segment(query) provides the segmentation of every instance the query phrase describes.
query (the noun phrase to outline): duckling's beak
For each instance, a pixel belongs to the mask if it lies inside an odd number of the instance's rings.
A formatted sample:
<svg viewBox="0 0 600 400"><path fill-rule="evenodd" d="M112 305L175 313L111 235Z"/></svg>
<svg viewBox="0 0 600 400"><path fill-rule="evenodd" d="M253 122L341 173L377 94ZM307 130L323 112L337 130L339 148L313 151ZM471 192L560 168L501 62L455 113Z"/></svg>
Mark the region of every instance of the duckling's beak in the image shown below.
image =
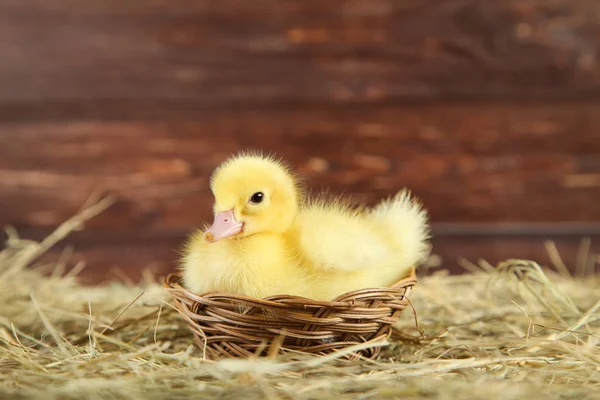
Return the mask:
<svg viewBox="0 0 600 400"><path fill-rule="evenodd" d="M243 228L243 222L238 222L235 218L234 211L233 209L228 211L222 212L216 215L213 224L205 233L204 237L206 241L212 243L225 238L233 236L242 232Z"/></svg>

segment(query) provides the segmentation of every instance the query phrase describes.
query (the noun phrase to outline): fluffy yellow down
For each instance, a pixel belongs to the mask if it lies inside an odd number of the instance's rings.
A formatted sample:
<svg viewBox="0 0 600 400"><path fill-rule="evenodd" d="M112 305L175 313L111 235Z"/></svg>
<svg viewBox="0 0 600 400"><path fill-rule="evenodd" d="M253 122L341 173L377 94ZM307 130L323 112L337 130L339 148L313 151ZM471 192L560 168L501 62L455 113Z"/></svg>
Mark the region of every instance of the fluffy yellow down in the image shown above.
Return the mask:
<svg viewBox="0 0 600 400"><path fill-rule="evenodd" d="M206 228L194 233L186 243L181 265L185 284L190 290L199 294L215 291L244 295L259 298L282 294L295 295L320 300L330 300L348 291L364 288L389 286L406 275L409 269L422 261L429 251L429 230L427 213L406 189L371 209L354 209L341 199L328 199L321 195L313 199L306 198L293 172L278 159L258 154L241 154L227 160L212 174L211 187L215 200L214 215L231 209L236 220L244 225L241 233L209 244L204 237ZM253 203L250 199L258 191L265 196L260 204Z"/></svg>

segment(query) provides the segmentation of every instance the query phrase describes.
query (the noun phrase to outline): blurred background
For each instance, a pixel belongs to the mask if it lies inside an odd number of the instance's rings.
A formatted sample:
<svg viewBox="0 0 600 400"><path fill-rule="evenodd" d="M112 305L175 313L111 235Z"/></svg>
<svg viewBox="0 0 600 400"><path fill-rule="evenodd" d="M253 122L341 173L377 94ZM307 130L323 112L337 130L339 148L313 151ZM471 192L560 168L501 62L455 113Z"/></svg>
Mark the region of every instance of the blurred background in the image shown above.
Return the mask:
<svg viewBox="0 0 600 400"><path fill-rule="evenodd" d="M86 258L85 281L97 283L109 279L138 279L146 266L161 274L173 270L181 241L191 230L212 219L208 177L216 165L233 152L250 148L274 151L292 162L313 187L327 187L371 204L407 185L423 199L433 218L435 261L457 273L464 270L458 259L497 261L514 257L549 262L545 240L552 240L569 268L583 270L599 260L587 256L600 242L600 4L597 0L301 0L192 0L0 0L0 225L13 225L24 238L41 239L79 209L94 189L118 195L118 202L65 241L76 250L71 262ZM62 247L45 256L57 260Z"/></svg>

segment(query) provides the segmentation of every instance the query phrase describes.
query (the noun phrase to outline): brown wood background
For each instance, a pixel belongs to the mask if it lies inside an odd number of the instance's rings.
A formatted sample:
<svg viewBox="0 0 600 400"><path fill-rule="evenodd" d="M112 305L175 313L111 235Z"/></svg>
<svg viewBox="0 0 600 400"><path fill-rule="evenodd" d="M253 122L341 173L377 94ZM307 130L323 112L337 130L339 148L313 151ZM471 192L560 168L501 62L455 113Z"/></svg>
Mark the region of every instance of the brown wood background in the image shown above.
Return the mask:
<svg viewBox="0 0 600 400"><path fill-rule="evenodd" d="M295 1L195 0L97 1L85 0L0 0L0 225L13 224L25 237L40 238L79 208L94 187L119 194L119 202L68 240L89 265L83 276L94 282L124 274L135 279L146 265L160 272L171 270L179 243L194 227L210 219L211 198L207 184L208 175L225 156L239 149L258 148L277 152L295 164L313 186L327 186L372 203L406 185L424 199L434 221L434 250L455 272L457 257L495 261L510 257L525 257L547 262L543 240L554 239L566 261L574 266L581 237L600 238L600 3L596 0L311 0Z"/></svg>

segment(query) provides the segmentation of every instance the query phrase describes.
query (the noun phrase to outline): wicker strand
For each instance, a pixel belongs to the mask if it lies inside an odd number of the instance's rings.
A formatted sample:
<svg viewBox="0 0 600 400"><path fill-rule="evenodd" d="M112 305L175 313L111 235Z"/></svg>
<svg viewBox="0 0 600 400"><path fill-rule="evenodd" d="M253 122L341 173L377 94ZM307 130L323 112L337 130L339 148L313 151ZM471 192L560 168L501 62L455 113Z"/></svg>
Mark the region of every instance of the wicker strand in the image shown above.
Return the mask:
<svg viewBox="0 0 600 400"><path fill-rule="evenodd" d="M170 290L178 309L185 317L199 347L206 352L207 357L213 359L224 357L246 357L266 355L274 341L278 341L276 350L281 353L290 350L323 355L361 343L383 341L391 336L391 327L399 318L401 313L409 304L409 297L416 282L415 270L411 269L410 275L388 288L369 288L346 293L329 302L313 300L296 296L274 296L264 299L255 299L249 297L216 292L197 295L183 287L180 273L172 273L165 278L164 285ZM357 352L347 358L365 357L372 358L379 354L380 348L376 346Z"/></svg>

